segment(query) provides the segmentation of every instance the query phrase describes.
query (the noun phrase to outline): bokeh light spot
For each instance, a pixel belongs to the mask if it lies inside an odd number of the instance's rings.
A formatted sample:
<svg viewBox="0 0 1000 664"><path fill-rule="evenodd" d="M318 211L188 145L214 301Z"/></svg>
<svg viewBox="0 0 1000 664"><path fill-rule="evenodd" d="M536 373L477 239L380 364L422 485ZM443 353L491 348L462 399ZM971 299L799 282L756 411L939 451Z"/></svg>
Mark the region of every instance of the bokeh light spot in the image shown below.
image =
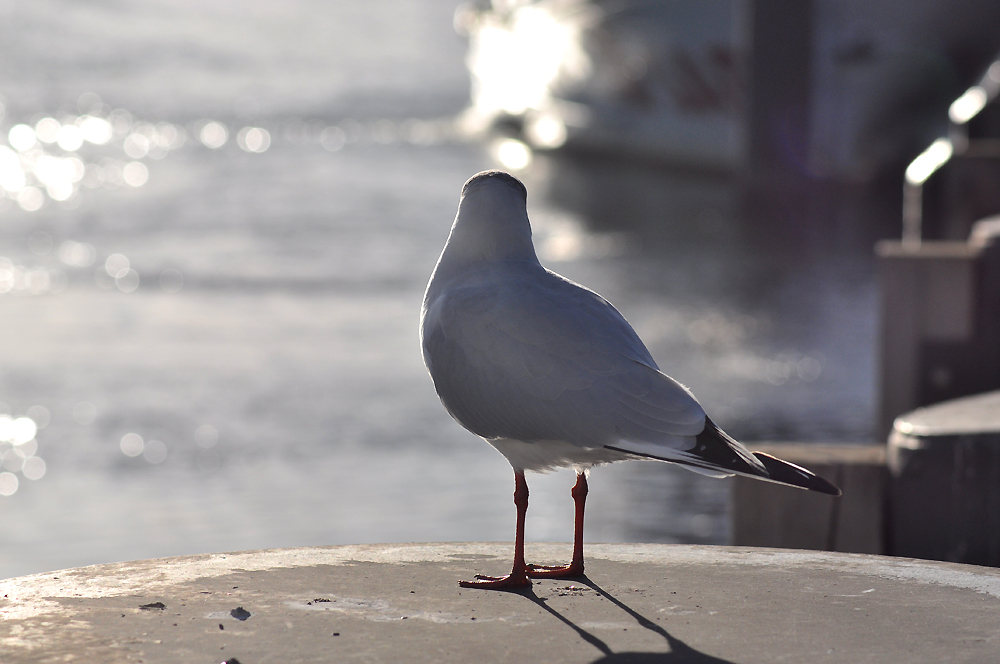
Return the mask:
<svg viewBox="0 0 1000 664"><path fill-rule="evenodd" d="M61 126L58 120L50 117L46 117L38 121L35 125L35 135L38 141L48 144L55 143Z"/></svg>
<svg viewBox="0 0 1000 664"><path fill-rule="evenodd" d="M0 472L0 496L8 497L16 493L19 484L17 476L9 472Z"/></svg>
<svg viewBox="0 0 1000 664"><path fill-rule="evenodd" d="M126 164L122 171L122 177L125 183L133 187L139 187L143 185L148 181L149 175L148 167L144 164L140 162L131 162Z"/></svg>
<svg viewBox="0 0 1000 664"><path fill-rule="evenodd" d="M22 124L18 124L11 128L8 134L10 145L20 152L25 152L35 146L36 142L36 138L35 131L29 126Z"/></svg>
<svg viewBox="0 0 1000 664"><path fill-rule="evenodd" d="M151 464L158 464L163 462L167 456L167 448L165 444L158 440L150 440L145 445L142 453L145 460Z"/></svg>
<svg viewBox="0 0 1000 664"><path fill-rule="evenodd" d="M135 291L138 287L140 283L140 276L134 269L128 269L118 273L115 277L115 283L119 290L128 293Z"/></svg>
<svg viewBox="0 0 1000 664"><path fill-rule="evenodd" d="M45 461L38 457L33 456L25 460L21 470L22 474L28 479L33 480L41 479L45 475L47 468Z"/></svg>
<svg viewBox="0 0 1000 664"><path fill-rule="evenodd" d="M494 157L506 168L513 170L521 170L527 167L532 161L532 155L530 149L522 142L515 139L506 138L498 140L494 143L493 150Z"/></svg>
<svg viewBox="0 0 1000 664"><path fill-rule="evenodd" d="M199 447L206 449L213 447L217 442L219 438L219 434L216 428L209 424L203 424L197 428L194 434L195 440Z"/></svg>
<svg viewBox="0 0 1000 664"><path fill-rule="evenodd" d="M116 253L109 256L105 262L105 270L109 276L116 277L130 269L130 263L127 257L121 254Z"/></svg>
<svg viewBox="0 0 1000 664"><path fill-rule="evenodd" d="M37 432L37 425L30 417L20 417L13 420L12 425L12 434L9 440L16 445L22 444L34 438Z"/></svg>
<svg viewBox="0 0 1000 664"><path fill-rule="evenodd" d="M171 293L178 292L183 286L184 279L182 273L178 270L169 267L161 272L159 279L161 289Z"/></svg>
<svg viewBox="0 0 1000 664"><path fill-rule="evenodd" d="M202 127L199 137L203 145L211 149L217 149L225 145L228 139L228 132L225 126L220 123L214 121L210 121Z"/></svg>
<svg viewBox="0 0 1000 664"><path fill-rule="evenodd" d="M57 136L57 143L59 147L68 152L73 152L77 150L82 146L83 140L83 135L79 128L71 124L60 126Z"/></svg>
<svg viewBox="0 0 1000 664"><path fill-rule="evenodd" d="M72 411L73 418L78 424L85 425L93 424L97 416L97 409L92 403L85 401L81 401L74 405Z"/></svg>
<svg viewBox="0 0 1000 664"><path fill-rule="evenodd" d="M240 148L248 152L261 153L265 151L269 148L271 140L270 135L265 129L257 127L245 127L238 133L237 142Z"/></svg>
<svg viewBox="0 0 1000 664"><path fill-rule="evenodd" d="M130 457L135 457L143 453L144 442L141 436L135 433L127 433L122 438L120 442L120 448L123 453Z"/></svg>
<svg viewBox="0 0 1000 664"><path fill-rule="evenodd" d="M40 405L36 405L28 408L26 415L36 423L38 429L44 429L49 423L51 418L50 411L45 407Z"/></svg>

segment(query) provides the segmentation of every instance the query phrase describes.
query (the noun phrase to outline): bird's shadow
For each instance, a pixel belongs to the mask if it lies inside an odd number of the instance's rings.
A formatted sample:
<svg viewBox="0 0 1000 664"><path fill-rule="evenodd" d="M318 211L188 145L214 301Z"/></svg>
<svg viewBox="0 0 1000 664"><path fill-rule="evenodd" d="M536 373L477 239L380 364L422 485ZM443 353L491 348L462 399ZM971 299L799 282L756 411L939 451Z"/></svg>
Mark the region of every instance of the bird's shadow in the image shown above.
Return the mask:
<svg viewBox="0 0 1000 664"><path fill-rule="evenodd" d="M575 580L590 588L630 616L642 627L662 637L670 647L670 652L614 652L607 643L578 625L548 605L547 599L537 596L532 587L508 591L523 596L573 630L585 641L601 652L602 656L590 663L595 664L733 664L729 661L706 654L694 649L624 603L599 586L584 575Z"/></svg>

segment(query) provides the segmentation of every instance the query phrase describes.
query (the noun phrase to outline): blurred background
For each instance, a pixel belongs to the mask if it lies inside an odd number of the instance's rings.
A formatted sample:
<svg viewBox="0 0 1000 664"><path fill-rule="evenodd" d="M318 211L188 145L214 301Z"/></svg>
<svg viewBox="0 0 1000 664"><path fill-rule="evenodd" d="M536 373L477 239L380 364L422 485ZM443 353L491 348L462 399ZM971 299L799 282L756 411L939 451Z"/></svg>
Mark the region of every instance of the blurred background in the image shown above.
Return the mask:
<svg viewBox="0 0 1000 664"><path fill-rule="evenodd" d="M866 442L885 439L877 423L877 298L872 244L878 238L900 236L903 170L947 127L949 105L976 81L1000 47L1000 8L984 1L801 2L791 9L773 0L458 3L454 0L307 1L125 0L98 3L42 0L0 5L0 578L93 563L213 551L366 542L511 539L511 468L493 449L453 422L438 402L420 357L417 324L423 289L447 235L463 181L482 169L502 167L526 181L537 249L543 264L604 294L629 319L665 372L689 386L720 425L742 441ZM595 470L586 533L590 541L728 542L727 484L664 465L634 462ZM571 472L532 477L528 540L571 539Z"/></svg>

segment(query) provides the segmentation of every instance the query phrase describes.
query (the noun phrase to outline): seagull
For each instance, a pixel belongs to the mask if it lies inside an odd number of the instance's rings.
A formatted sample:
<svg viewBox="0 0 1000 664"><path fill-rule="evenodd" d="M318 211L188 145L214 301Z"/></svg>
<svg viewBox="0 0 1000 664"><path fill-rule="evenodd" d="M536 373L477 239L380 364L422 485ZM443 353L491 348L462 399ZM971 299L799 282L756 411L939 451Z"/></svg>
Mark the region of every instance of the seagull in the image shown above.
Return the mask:
<svg viewBox="0 0 1000 664"><path fill-rule="evenodd" d="M420 336L423 358L444 408L461 426L484 439L507 458L514 471L517 518L513 568L508 576L480 576L459 583L462 587L500 589L531 586L531 578L574 578L584 574L583 527L589 469L597 465L639 458L674 463L712 477L739 475L839 496L839 488L807 470L765 454L750 451L718 427L687 388L660 371L654 359L626 319L602 296L543 267L535 254L527 211L527 190L520 180L502 171L484 171L465 182L455 221L427 286L421 310ZM524 555L524 527L529 497L524 471L544 471L570 466L578 473L571 494L576 507L572 563L561 566L526 565Z"/></svg>

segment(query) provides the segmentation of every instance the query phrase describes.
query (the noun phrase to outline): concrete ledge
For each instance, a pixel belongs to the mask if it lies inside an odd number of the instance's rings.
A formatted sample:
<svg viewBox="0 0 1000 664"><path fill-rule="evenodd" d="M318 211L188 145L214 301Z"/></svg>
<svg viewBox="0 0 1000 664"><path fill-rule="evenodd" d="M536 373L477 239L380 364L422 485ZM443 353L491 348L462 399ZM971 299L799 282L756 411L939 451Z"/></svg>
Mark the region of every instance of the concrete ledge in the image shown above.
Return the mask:
<svg viewBox="0 0 1000 664"><path fill-rule="evenodd" d="M1000 570L945 563L858 555L764 549L662 545L590 545L586 580L536 582L531 590L520 593L460 589L456 581L477 572L500 573L509 568L510 544L418 544L309 548L195 556L95 566L0 581L0 652L5 663L62 661L105 662L380 662L773 662L777 661L892 662L993 661L1000 645ZM560 562L570 554L568 544L534 544L527 547L530 561Z"/></svg>

